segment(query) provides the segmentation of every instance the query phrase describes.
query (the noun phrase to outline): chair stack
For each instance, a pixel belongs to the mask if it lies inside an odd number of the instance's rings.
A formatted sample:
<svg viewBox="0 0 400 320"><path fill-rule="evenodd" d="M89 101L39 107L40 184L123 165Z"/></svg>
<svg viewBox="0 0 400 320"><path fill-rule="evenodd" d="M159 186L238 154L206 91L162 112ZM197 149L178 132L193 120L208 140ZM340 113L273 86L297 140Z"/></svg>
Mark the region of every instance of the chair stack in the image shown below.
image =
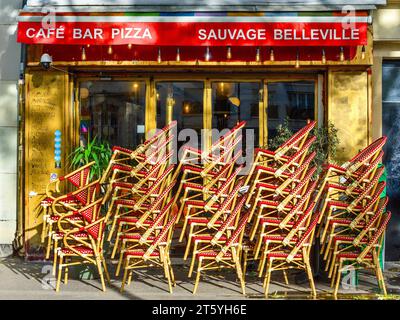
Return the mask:
<svg viewBox="0 0 400 320"><path fill-rule="evenodd" d="M310 134L315 126L315 122L310 122L295 134L275 151L260 149L256 150L254 162L247 179L248 190L246 202L250 215L250 227L247 239L244 244L244 270L249 260L259 260L258 269L260 278L267 264L267 270L264 287L267 296L270 274L274 267L275 260L283 259L279 270L283 270L287 280L285 269L295 267L303 269L309 273L309 256L306 251L301 258L303 263L296 262L292 265L291 253L295 248L301 252L303 247L308 247L314 235L313 214L315 206L315 192L317 185L315 178L316 167L311 165L316 153L309 151L316 138ZM300 254L296 254L296 258L300 259ZM312 229L308 228L312 225ZM307 233L307 237L303 237Z"/></svg>
<svg viewBox="0 0 400 320"><path fill-rule="evenodd" d="M379 262L379 254L383 239L383 235L391 215L390 212L386 213L387 197L382 197L386 184L381 178L384 172L384 167L380 166L383 156L382 149L386 142L386 137L382 137L371 144L350 160L341 166L329 164L325 166L325 170L320 189L321 197L321 218L319 232L319 238L321 245L321 253L326 263L325 269L332 280L331 284L334 288L334 295L337 296L342 272L351 269L370 269L374 270L380 287L386 295L386 290L382 273Z"/></svg>

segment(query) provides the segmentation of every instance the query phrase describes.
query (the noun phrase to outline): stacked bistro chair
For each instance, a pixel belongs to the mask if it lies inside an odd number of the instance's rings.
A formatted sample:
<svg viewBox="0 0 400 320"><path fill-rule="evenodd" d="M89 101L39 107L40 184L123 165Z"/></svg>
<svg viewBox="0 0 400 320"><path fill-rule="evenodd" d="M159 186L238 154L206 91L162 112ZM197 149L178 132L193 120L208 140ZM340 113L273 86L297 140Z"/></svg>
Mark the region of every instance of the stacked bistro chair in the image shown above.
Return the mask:
<svg viewBox="0 0 400 320"><path fill-rule="evenodd" d="M246 205L249 210L249 216L250 222L249 231L243 245L243 269L246 270L246 265L249 260L259 260L258 268L260 278L263 273L265 265L268 261L270 254L275 251L292 244L300 239L310 224L313 211L315 209L317 181L314 176L317 168L311 164L317 153L309 151L316 138L309 134L315 126L315 122L310 122L295 134L275 151L260 149L256 150L254 162L246 181L248 192L246 196ZM286 269L282 269L286 278Z"/></svg>
<svg viewBox="0 0 400 320"><path fill-rule="evenodd" d="M129 285L132 279L134 269L153 267L160 267L164 269L164 274L168 281L169 291L172 294L172 287L176 285L169 252L172 240L173 229L177 218L177 213L170 214L171 205L167 205L161 212L169 218L166 223L163 224L156 221L155 226L161 225L159 232L156 236L150 236L144 235L134 247L125 248L122 256L123 260L122 264L124 272L121 288L121 292L123 292L126 284Z"/></svg>
<svg viewBox="0 0 400 320"><path fill-rule="evenodd" d="M77 200L73 197L70 196L69 192L83 187L89 183L90 179L90 170L94 163L92 162L64 176L56 179L48 184L46 188L46 198L41 201L41 206L43 210L43 220L41 238L41 242L44 243L47 237L51 238L52 232L52 226L55 222L53 216L52 206L56 198L59 205L68 204L76 204ZM49 248L45 251L48 252Z"/></svg>
<svg viewBox="0 0 400 320"><path fill-rule="evenodd" d="M110 241L114 235L117 223L122 215L129 215L133 208L140 199L144 203L149 195L150 187L156 182L159 187L160 181L165 182L162 178L172 155L170 148L174 136L172 132L176 125L175 121L161 130L135 150L130 150L119 147L115 148L110 163L101 180L102 185L106 187L105 195L103 202L108 208L108 215L112 218L111 222L111 229L108 236L108 241Z"/></svg>
<svg viewBox="0 0 400 320"><path fill-rule="evenodd" d="M58 270L56 286L56 291L59 292L62 275L64 270L64 283L68 284L68 271L71 266L91 264L95 265L101 278L102 291L106 291L104 275L110 284L110 278L104 256L103 245L105 226L107 220L107 216L101 216L101 205L103 200L101 196L100 198L79 210L65 214L58 222L58 228L63 233L62 244L56 252L58 260ZM71 224L70 220L73 217L81 217L81 224Z"/></svg>
<svg viewBox="0 0 400 320"><path fill-rule="evenodd" d="M182 242L186 234L189 239L195 224L207 224L209 219L229 195L234 187L242 169L242 166L236 166L237 161L241 155L241 150L235 152L238 145L242 138L241 131L245 124L245 122L240 123L219 139L207 150L203 151L190 149L186 148L177 170L174 177L181 175L179 187L175 197L175 203L179 206L178 219L183 216L184 222L179 241ZM191 229L188 236L186 233L188 225Z"/></svg>
<svg viewBox="0 0 400 320"><path fill-rule="evenodd" d="M213 236L205 235L206 236L198 235L196 239L201 240L197 244L198 246L193 253L193 261L190 270L189 276L192 272L196 262L197 262L197 271L193 293L194 295L197 291L202 272L209 270L234 269L239 279L243 295L246 295L245 286L245 277L241 266L242 244L246 226L249 218L249 211L240 215L245 202L245 197L242 197L235 209L231 213L227 219L225 225L220 228ZM224 236L224 228L231 226L236 219L236 216L240 216L235 228Z"/></svg>
<svg viewBox="0 0 400 320"><path fill-rule="evenodd" d="M322 179L320 191L322 195L320 205L322 214L319 231L319 240L321 244L321 253L326 262L325 269L331 279L331 284L334 288L334 295L337 295L342 272L351 266L357 269L371 269L375 271L379 286L386 295L386 290L378 257L382 242L384 232L390 218L390 213L386 213L387 198L382 198L386 185L385 181L380 181L384 171L384 167L380 166L383 156L382 149L386 142L386 137L381 137L359 152L356 156L341 166L329 164L325 166L325 173Z"/></svg>

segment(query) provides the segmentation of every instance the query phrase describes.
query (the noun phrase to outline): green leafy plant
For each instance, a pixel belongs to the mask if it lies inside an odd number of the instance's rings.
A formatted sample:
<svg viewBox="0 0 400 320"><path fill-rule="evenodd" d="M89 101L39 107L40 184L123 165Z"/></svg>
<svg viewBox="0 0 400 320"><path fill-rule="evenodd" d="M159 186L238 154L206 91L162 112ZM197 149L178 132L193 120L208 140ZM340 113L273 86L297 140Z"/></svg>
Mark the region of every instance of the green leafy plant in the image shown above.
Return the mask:
<svg viewBox="0 0 400 320"><path fill-rule="evenodd" d="M86 144L82 144L73 151L70 156L71 158L71 168L76 169L89 163L95 161L94 165L91 167L90 178L99 179L107 168L109 162L112 155L112 151L108 142L100 141L96 136L91 140L89 134L88 140Z"/></svg>
<svg viewBox="0 0 400 320"><path fill-rule="evenodd" d="M337 152L337 148L340 141L338 137L338 130L333 123L329 121L327 126L313 128L312 135L316 136L316 140L310 148L310 152L316 151L316 155L313 161L313 165L317 166L316 177L320 174L322 170L322 165L328 161L328 158L335 158ZM277 135L273 138L269 140L269 149L275 150L285 142L295 133L290 128L289 124L289 120L287 117L282 124L278 126L277 131Z"/></svg>

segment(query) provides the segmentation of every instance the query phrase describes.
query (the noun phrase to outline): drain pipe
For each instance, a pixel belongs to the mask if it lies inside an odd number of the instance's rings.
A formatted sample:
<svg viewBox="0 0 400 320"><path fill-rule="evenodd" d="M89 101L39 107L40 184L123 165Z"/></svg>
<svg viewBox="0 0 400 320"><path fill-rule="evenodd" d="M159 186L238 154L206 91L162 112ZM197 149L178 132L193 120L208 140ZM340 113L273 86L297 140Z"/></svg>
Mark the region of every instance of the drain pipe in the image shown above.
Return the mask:
<svg viewBox="0 0 400 320"><path fill-rule="evenodd" d="M25 72L27 57L27 48L26 44L21 44L21 48L20 50L21 54L18 85L18 103L17 107L18 121L18 139L17 144L18 148L17 161L18 166L17 171L17 225L15 237L13 244L14 252L20 255L24 255L24 228L25 224L24 217L24 187L25 183L24 170L24 147L25 123L24 119L25 95ZM26 5L28 0L24 0L22 4L23 9Z"/></svg>

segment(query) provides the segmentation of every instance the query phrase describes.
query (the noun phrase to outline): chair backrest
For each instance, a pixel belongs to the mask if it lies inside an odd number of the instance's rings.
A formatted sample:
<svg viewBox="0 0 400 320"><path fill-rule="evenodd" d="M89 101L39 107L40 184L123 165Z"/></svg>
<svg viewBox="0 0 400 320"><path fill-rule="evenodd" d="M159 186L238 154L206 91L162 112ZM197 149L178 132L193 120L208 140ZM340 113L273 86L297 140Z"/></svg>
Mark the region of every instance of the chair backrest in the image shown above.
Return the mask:
<svg viewBox="0 0 400 320"><path fill-rule="evenodd" d="M243 195L237 204L236 202L235 208L230 212L230 213L222 225L218 228L217 233L216 233L211 241L212 244L216 244L220 239L226 232L228 228L233 226L237 217L241 211L244 205L246 199Z"/></svg>
<svg viewBox="0 0 400 320"><path fill-rule="evenodd" d="M302 236L296 244L288 256L287 259L288 262L291 262L294 258L298 252L304 248L306 249L305 251L309 257L311 246L315 232L316 227L318 223L320 216L321 213L315 213L312 221Z"/></svg>
<svg viewBox="0 0 400 320"><path fill-rule="evenodd" d="M223 195L229 192L232 188L239 174L243 167L243 165L242 165L238 167L234 170L234 171L226 180L222 185L215 193L211 198L212 199L208 200L204 208L206 210L204 211L209 211L217 201L221 199Z"/></svg>
<svg viewBox="0 0 400 320"><path fill-rule="evenodd" d="M168 216L172 207L173 202L174 204L174 199L171 199L168 203L155 218L152 223L147 229L143 235L142 236L139 242L141 243L145 243L150 235L154 232L156 228L160 227Z"/></svg>
<svg viewBox="0 0 400 320"><path fill-rule="evenodd" d="M378 186L379 188L379 183L378 185L379 180L383 174L384 170L384 168L383 167L378 169L375 176L367 185L363 191L359 194L357 198L352 201L347 208L347 212L352 212L355 207L361 202L366 199L367 196L371 196L371 192L374 188Z"/></svg>
<svg viewBox="0 0 400 320"><path fill-rule="evenodd" d="M93 161L64 176L59 178L59 181L63 181L65 180L69 181L72 185L78 188L80 188L84 186L89 183L91 167L96 163Z"/></svg>
<svg viewBox="0 0 400 320"><path fill-rule="evenodd" d="M80 204L85 206L89 204L90 202L94 201L96 197L100 192L100 180L95 180L97 181L92 182L85 186L79 189L68 194L69 197L72 197L76 199Z"/></svg>
<svg viewBox="0 0 400 320"><path fill-rule="evenodd" d="M74 211L74 215L78 215L82 216L86 223L92 223L100 217L100 212L102 204L102 198L90 203L84 207L78 210Z"/></svg>
<svg viewBox="0 0 400 320"><path fill-rule="evenodd" d="M376 231L372 238L370 240L368 244L360 254L357 259L358 263L362 262L366 255L376 248L376 247L380 248L381 246L382 241L384 233L391 218L391 213L389 210L384 216L379 227Z"/></svg>
<svg viewBox="0 0 400 320"><path fill-rule="evenodd" d="M220 205L218 209L215 213L211 218L207 225L208 228L212 228L217 220L219 219L221 215L222 215L228 211L232 211L233 210L232 205L236 203L235 202L236 199L239 194L240 189L243 185L243 181L242 180L238 181L234 188L228 196Z"/></svg>
<svg viewBox="0 0 400 320"><path fill-rule="evenodd" d="M364 237L370 232L371 232L371 229L375 227L375 224L380 222L380 219L386 208L388 201L388 197L387 197L380 199L377 204L377 208L374 211L375 213L368 222L358 235L353 241L353 246L358 246L361 242Z"/></svg>
<svg viewBox="0 0 400 320"><path fill-rule="evenodd" d="M379 204L379 200L386 186L386 182L382 181L381 181L376 188L374 193L369 199L367 203L363 208L359 214L354 218L350 225L350 226L353 230L365 216L369 210L376 210L377 205Z"/></svg>
<svg viewBox="0 0 400 320"><path fill-rule="evenodd" d="M160 190L162 185L168 177L173 171L175 167L175 165L170 165L164 172L161 176L157 178L157 179L153 184L147 191L146 194L141 195L140 199L137 201L134 207L135 210L139 210L140 206L144 203L145 203L147 199L155 194L163 193L161 192L164 190ZM136 192L133 189L132 192Z"/></svg>
<svg viewBox="0 0 400 320"><path fill-rule="evenodd" d="M171 240L172 233L174 225L175 225L178 214L176 212L170 219L166 225L164 226L162 230L150 245L149 247L143 256L143 259L146 260L150 258L155 249L161 245L165 245L169 247Z"/></svg>
<svg viewBox="0 0 400 320"><path fill-rule="evenodd" d="M369 145L363 149L355 156L351 159L350 159L348 163L350 164L354 164L356 162L363 162L373 156L376 152L381 150L383 148L387 141L387 137L386 136L382 136L382 137L377 139L374 141Z"/></svg>
<svg viewBox="0 0 400 320"><path fill-rule="evenodd" d="M216 261L221 261L224 256L232 247L240 245L241 241L242 241L245 228L248 223L250 213L248 210L240 219L238 224L236 228L232 234L227 240L225 244L221 249L221 250L216 257Z"/></svg>
<svg viewBox="0 0 400 320"><path fill-rule="evenodd" d="M277 157L281 157L284 155L290 150L296 147L301 147L308 135L315 126L316 125L316 121L312 121L309 123L304 127L298 131L289 139L277 149L275 153Z"/></svg>
<svg viewBox="0 0 400 320"><path fill-rule="evenodd" d="M285 228L289 221L293 219L293 217L307 205L309 201L316 189L317 184L317 180L315 180L308 186L307 190L300 200L289 212L283 219L279 226L281 229Z"/></svg>

